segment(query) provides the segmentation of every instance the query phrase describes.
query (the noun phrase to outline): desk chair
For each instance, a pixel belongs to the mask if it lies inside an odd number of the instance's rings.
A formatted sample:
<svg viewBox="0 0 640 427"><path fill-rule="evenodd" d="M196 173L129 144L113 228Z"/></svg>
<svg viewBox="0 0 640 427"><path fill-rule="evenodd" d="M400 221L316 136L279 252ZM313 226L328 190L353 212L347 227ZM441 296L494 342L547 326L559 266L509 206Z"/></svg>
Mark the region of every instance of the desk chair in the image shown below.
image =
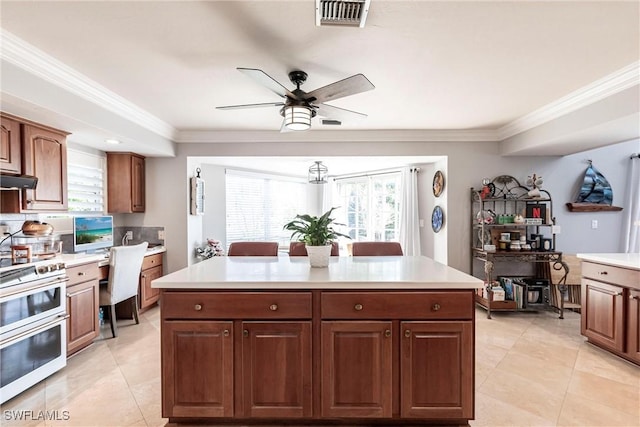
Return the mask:
<svg viewBox="0 0 640 427"><path fill-rule="evenodd" d="M251 241L249 242L233 242L229 247L227 255L230 256L278 256L278 242L265 242Z"/></svg>
<svg viewBox="0 0 640 427"><path fill-rule="evenodd" d="M110 307L109 315L112 334L115 339L117 335L116 314L115 305L121 301L130 300L136 324L139 324L137 302L138 288L142 265L148 244L147 241L137 245L112 247L110 250L109 263L110 266L108 279L101 281L100 289L99 296L99 303L100 307Z"/></svg>
<svg viewBox="0 0 640 427"><path fill-rule="evenodd" d="M399 242L353 242L352 247L352 256L394 256L403 255L402 247Z"/></svg>
<svg viewBox="0 0 640 427"><path fill-rule="evenodd" d="M290 242L289 252L289 256L308 256L304 242ZM339 256L339 249L338 242L332 242L331 256Z"/></svg>

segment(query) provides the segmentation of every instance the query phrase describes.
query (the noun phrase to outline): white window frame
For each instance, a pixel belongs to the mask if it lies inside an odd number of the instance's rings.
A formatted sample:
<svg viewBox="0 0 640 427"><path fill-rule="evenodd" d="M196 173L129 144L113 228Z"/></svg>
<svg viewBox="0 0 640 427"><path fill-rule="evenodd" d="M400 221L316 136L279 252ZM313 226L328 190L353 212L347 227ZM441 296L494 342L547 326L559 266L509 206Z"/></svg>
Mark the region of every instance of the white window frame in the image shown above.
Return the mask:
<svg viewBox="0 0 640 427"><path fill-rule="evenodd" d="M106 157L68 148L67 153L67 181L68 203L68 212L71 214L104 214L106 210Z"/></svg>

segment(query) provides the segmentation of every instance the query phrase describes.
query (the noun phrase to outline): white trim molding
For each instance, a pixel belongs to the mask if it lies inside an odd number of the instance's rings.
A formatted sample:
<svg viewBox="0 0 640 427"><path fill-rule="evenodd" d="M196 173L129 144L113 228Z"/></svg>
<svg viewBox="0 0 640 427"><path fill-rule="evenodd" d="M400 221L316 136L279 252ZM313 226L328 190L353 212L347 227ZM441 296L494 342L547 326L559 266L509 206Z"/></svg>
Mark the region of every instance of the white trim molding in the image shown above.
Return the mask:
<svg viewBox="0 0 640 427"><path fill-rule="evenodd" d="M150 114L146 111L75 70L26 42L4 29L0 29L0 60L6 61L28 72L54 84L74 94L101 106L167 139L173 140L177 132L171 125Z"/></svg>

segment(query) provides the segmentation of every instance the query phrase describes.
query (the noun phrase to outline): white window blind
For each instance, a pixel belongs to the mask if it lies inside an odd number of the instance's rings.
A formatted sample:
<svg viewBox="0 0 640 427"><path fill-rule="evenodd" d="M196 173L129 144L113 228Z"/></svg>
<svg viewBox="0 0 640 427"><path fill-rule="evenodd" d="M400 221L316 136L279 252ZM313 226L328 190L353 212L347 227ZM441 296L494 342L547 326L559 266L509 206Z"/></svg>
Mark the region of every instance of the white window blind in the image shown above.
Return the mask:
<svg viewBox="0 0 640 427"><path fill-rule="evenodd" d="M347 208L342 210L344 217L339 220L346 225L346 233L355 241L399 241L399 229L401 190L401 172L384 173L341 178L336 178L336 198L334 205Z"/></svg>
<svg viewBox="0 0 640 427"><path fill-rule="evenodd" d="M307 213L307 183L299 179L273 175L269 175L231 170L226 170L226 233L227 245L236 241L276 241L283 247L288 247L290 240L291 232L283 230L283 226L297 215Z"/></svg>
<svg viewBox="0 0 640 427"><path fill-rule="evenodd" d="M67 154L67 171L68 209L70 213L83 213L90 212L103 213L105 210L105 167L106 159L100 156L86 153L79 151L68 149Z"/></svg>

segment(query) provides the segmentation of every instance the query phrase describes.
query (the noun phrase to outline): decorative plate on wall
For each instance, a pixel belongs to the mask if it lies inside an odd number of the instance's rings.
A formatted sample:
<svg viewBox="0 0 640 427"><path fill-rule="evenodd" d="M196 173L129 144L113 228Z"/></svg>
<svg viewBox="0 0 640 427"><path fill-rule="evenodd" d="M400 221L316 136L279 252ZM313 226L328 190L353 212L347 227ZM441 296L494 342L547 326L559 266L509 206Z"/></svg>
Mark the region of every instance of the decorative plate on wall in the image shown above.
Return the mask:
<svg viewBox="0 0 640 427"><path fill-rule="evenodd" d="M433 193L435 197L439 197L442 193L444 188L445 183L444 176L441 171L437 170L435 174L433 180Z"/></svg>
<svg viewBox="0 0 640 427"><path fill-rule="evenodd" d="M432 227L433 231L437 233L438 232L440 231L444 223L444 214L442 208L439 206L435 206L432 213Z"/></svg>

